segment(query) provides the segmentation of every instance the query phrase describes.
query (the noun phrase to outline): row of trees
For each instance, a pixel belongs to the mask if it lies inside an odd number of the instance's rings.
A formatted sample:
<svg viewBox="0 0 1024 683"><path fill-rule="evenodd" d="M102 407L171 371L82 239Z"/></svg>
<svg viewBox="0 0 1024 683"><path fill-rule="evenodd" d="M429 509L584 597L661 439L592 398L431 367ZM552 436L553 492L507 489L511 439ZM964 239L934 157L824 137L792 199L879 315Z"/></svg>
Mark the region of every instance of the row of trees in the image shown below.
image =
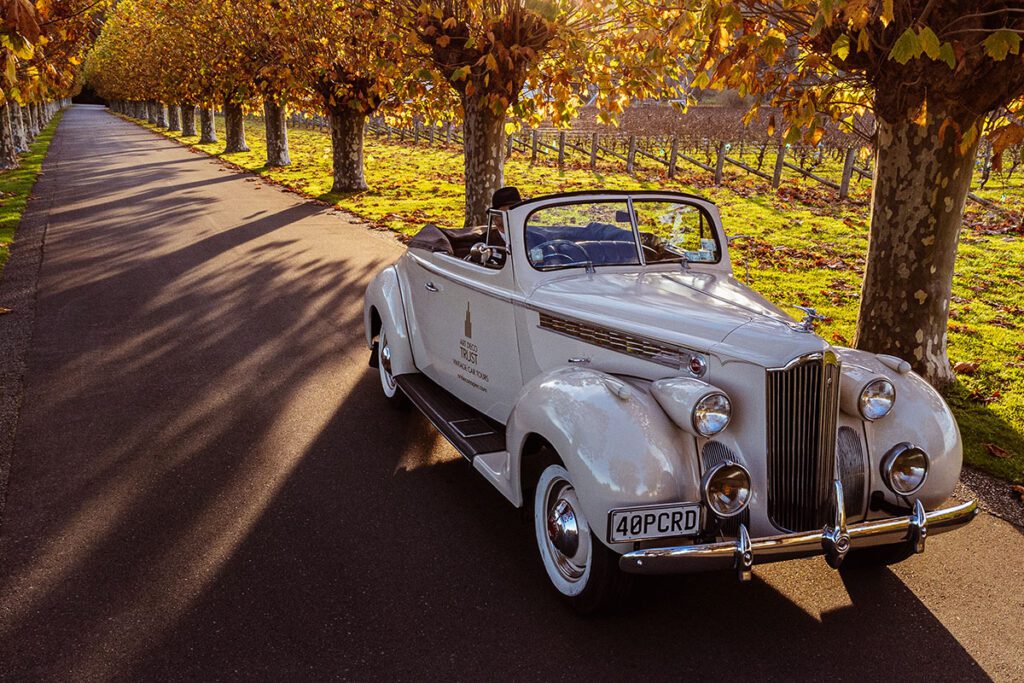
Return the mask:
<svg viewBox="0 0 1024 683"><path fill-rule="evenodd" d="M828 125L853 127L855 118L869 111L876 122L876 151L869 255L856 346L904 357L937 386L953 379L946 354L946 328L957 242L977 145L988 124L995 154L1024 138L1024 57L1020 48L1024 11L1010 0L786 0L387 0L120 0L86 65L90 81L108 99L201 108L224 107L229 151L245 148L242 108L265 108L269 164L288 163L283 111L288 106L324 112L331 120L335 191L364 189L362 135L369 114L395 119L418 116L427 121L461 120L464 131L467 224L483 222L491 193L503 183L504 137L513 122L566 124L593 98L601 122L611 122L635 98L685 98L698 88L735 90L749 105L751 118L766 103L784 114L785 140L816 142Z"/></svg>
<svg viewBox="0 0 1024 683"><path fill-rule="evenodd" d="M63 100L79 85L80 65L99 32L106 3L93 0L51 0L33 3L29 0L8 0L0 6L0 168L9 169L18 166L20 153L26 151L31 140L55 111L58 102Z"/></svg>
<svg viewBox="0 0 1024 683"><path fill-rule="evenodd" d="M283 110L287 105L324 112L331 121L335 192L366 189L362 150L365 119L373 113L397 119L419 116L431 121L462 119L466 142L466 221L482 221L492 192L503 184L504 138L509 118L569 122L595 87L598 106L609 118L622 110L631 98L658 96L681 77L680 64L670 49L671 34L650 29L656 21L651 4L637 0L390 0L300 0L195 2L182 0L123 0L116 8L87 64L88 79L108 100L158 100L173 106L224 107L228 151L245 149L242 109L262 106L266 114L269 164L288 163Z"/></svg>

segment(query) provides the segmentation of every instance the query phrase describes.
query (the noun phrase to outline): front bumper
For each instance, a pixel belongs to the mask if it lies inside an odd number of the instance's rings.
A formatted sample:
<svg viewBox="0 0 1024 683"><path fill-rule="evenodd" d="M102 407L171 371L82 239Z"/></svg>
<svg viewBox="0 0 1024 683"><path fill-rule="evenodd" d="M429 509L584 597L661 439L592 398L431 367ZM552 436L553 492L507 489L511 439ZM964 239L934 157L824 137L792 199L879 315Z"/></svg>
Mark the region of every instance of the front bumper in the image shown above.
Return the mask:
<svg viewBox="0 0 1024 683"><path fill-rule="evenodd" d="M620 569L628 573L645 574L690 573L733 568L742 580L750 580L752 565L820 555L824 555L830 566L837 569L849 550L889 544L907 544L913 552L923 552L926 536L954 530L969 523L978 513L976 501L972 501L927 513L917 500L913 513L907 516L867 521L847 526L845 520L842 487L836 480L835 487L833 522L822 530L778 535L750 540L747 529L741 524L737 540L706 544L638 550L622 555L619 562Z"/></svg>

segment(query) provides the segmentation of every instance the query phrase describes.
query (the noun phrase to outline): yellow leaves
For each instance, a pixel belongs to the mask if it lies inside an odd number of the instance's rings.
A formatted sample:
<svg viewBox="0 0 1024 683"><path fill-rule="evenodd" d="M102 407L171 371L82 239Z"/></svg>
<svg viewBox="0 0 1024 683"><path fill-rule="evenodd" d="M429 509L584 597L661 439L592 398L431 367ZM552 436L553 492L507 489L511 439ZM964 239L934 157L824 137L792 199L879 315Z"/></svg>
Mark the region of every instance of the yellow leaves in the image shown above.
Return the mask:
<svg viewBox="0 0 1024 683"><path fill-rule="evenodd" d="M849 23L851 28L855 30L864 28L870 20L872 11L871 4L871 0L849 0L842 11L844 17Z"/></svg>
<svg viewBox="0 0 1024 683"><path fill-rule="evenodd" d="M435 43L438 47L445 48L449 45L450 41L450 37L446 35L441 35L436 39Z"/></svg>
<svg viewBox="0 0 1024 683"><path fill-rule="evenodd" d="M1001 126L992 131L988 137L992 145L994 154L999 154L1009 147L1024 142L1024 125L1012 122Z"/></svg>
<svg viewBox="0 0 1024 683"><path fill-rule="evenodd" d="M498 64L494 56L494 52L488 52L485 57L485 65L488 70L492 72L498 72Z"/></svg>
<svg viewBox="0 0 1024 683"><path fill-rule="evenodd" d="M895 19L894 0L883 0L881 12L879 18L883 26L887 27Z"/></svg>
<svg viewBox="0 0 1024 683"><path fill-rule="evenodd" d="M850 37L844 33L839 36L833 43L831 49L831 55L836 56L841 60L845 61L850 51Z"/></svg>
<svg viewBox="0 0 1024 683"><path fill-rule="evenodd" d="M919 31L918 38L922 50L928 57L934 60L938 59L940 55L940 42L937 36L930 27L926 26Z"/></svg>
<svg viewBox="0 0 1024 683"><path fill-rule="evenodd" d="M912 121L917 125L923 127L927 125L928 117L927 99L922 101L920 109L915 117Z"/></svg>
<svg viewBox="0 0 1024 683"><path fill-rule="evenodd" d="M447 17L442 24L442 28L445 30L450 30L455 29L458 23L455 17Z"/></svg>
<svg viewBox="0 0 1024 683"><path fill-rule="evenodd" d="M987 55L996 61L1001 61L1005 59L1008 54L1019 54L1021 41L1020 35L1014 31L1006 29L1001 29L992 33L984 40L982 44Z"/></svg>
<svg viewBox="0 0 1024 683"><path fill-rule="evenodd" d="M920 56L923 50L918 34L911 28L907 28L895 42L889 54L889 58L896 61L901 64L905 64L911 60Z"/></svg>

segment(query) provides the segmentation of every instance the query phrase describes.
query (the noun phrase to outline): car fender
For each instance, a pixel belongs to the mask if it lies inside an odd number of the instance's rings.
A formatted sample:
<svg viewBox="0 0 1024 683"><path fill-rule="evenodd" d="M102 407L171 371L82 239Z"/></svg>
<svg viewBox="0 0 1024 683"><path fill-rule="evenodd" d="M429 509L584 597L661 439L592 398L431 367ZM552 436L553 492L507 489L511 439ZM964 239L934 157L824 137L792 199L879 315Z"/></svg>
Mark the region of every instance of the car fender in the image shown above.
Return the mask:
<svg viewBox="0 0 1024 683"><path fill-rule="evenodd" d="M844 362L858 365L889 379L895 387L896 399L892 411L885 417L875 421L863 421L869 456L869 472L871 491L883 491L889 503L907 507L908 501L898 499L883 483L880 471L881 461L890 448L902 442L908 442L923 449L929 457L929 472L923 487L910 498L919 498L927 509L938 507L950 497L959 478L962 465L962 440L957 423L949 407L939 393L919 375L913 372L900 373L881 361L877 355L864 351L843 348L837 349Z"/></svg>
<svg viewBox="0 0 1024 683"><path fill-rule="evenodd" d="M632 544L609 544L607 540L608 513L611 509L666 503L699 501L699 470L695 439L675 426L660 407L643 382L629 382L596 370L578 367L563 367L534 378L525 387L510 417L507 434L510 451L510 474L512 491L519 496L518 504L533 505L532 500L523 500L523 493L524 449L531 435L538 435L551 445L569 472L587 520L596 536L609 547L621 553L632 549Z"/></svg>
<svg viewBox="0 0 1024 683"><path fill-rule="evenodd" d="M375 333L372 316L372 311L376 310L389 341L392 353L392 371L395 376L417 371L413 358L403 299L396 266L392 265L379 272L369 284L364 297L364 329L368 347L373 349L373 340Z"/></svg>

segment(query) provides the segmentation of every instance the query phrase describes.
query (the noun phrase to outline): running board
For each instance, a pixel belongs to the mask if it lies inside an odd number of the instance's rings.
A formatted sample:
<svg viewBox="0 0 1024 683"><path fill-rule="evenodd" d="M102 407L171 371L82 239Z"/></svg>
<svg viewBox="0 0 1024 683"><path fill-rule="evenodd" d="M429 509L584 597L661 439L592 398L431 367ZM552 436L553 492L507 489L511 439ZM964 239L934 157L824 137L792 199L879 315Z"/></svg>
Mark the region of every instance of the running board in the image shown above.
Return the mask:
<svg viewBox="0 0 1024 683"><path fill-rule="evenodd" d="M402 374L395 378L399 387L410 400L430 421L438 430L467 460L472 461L478 455L506 450L505 428L501 425L460 400L421 373Z"/></svg>

